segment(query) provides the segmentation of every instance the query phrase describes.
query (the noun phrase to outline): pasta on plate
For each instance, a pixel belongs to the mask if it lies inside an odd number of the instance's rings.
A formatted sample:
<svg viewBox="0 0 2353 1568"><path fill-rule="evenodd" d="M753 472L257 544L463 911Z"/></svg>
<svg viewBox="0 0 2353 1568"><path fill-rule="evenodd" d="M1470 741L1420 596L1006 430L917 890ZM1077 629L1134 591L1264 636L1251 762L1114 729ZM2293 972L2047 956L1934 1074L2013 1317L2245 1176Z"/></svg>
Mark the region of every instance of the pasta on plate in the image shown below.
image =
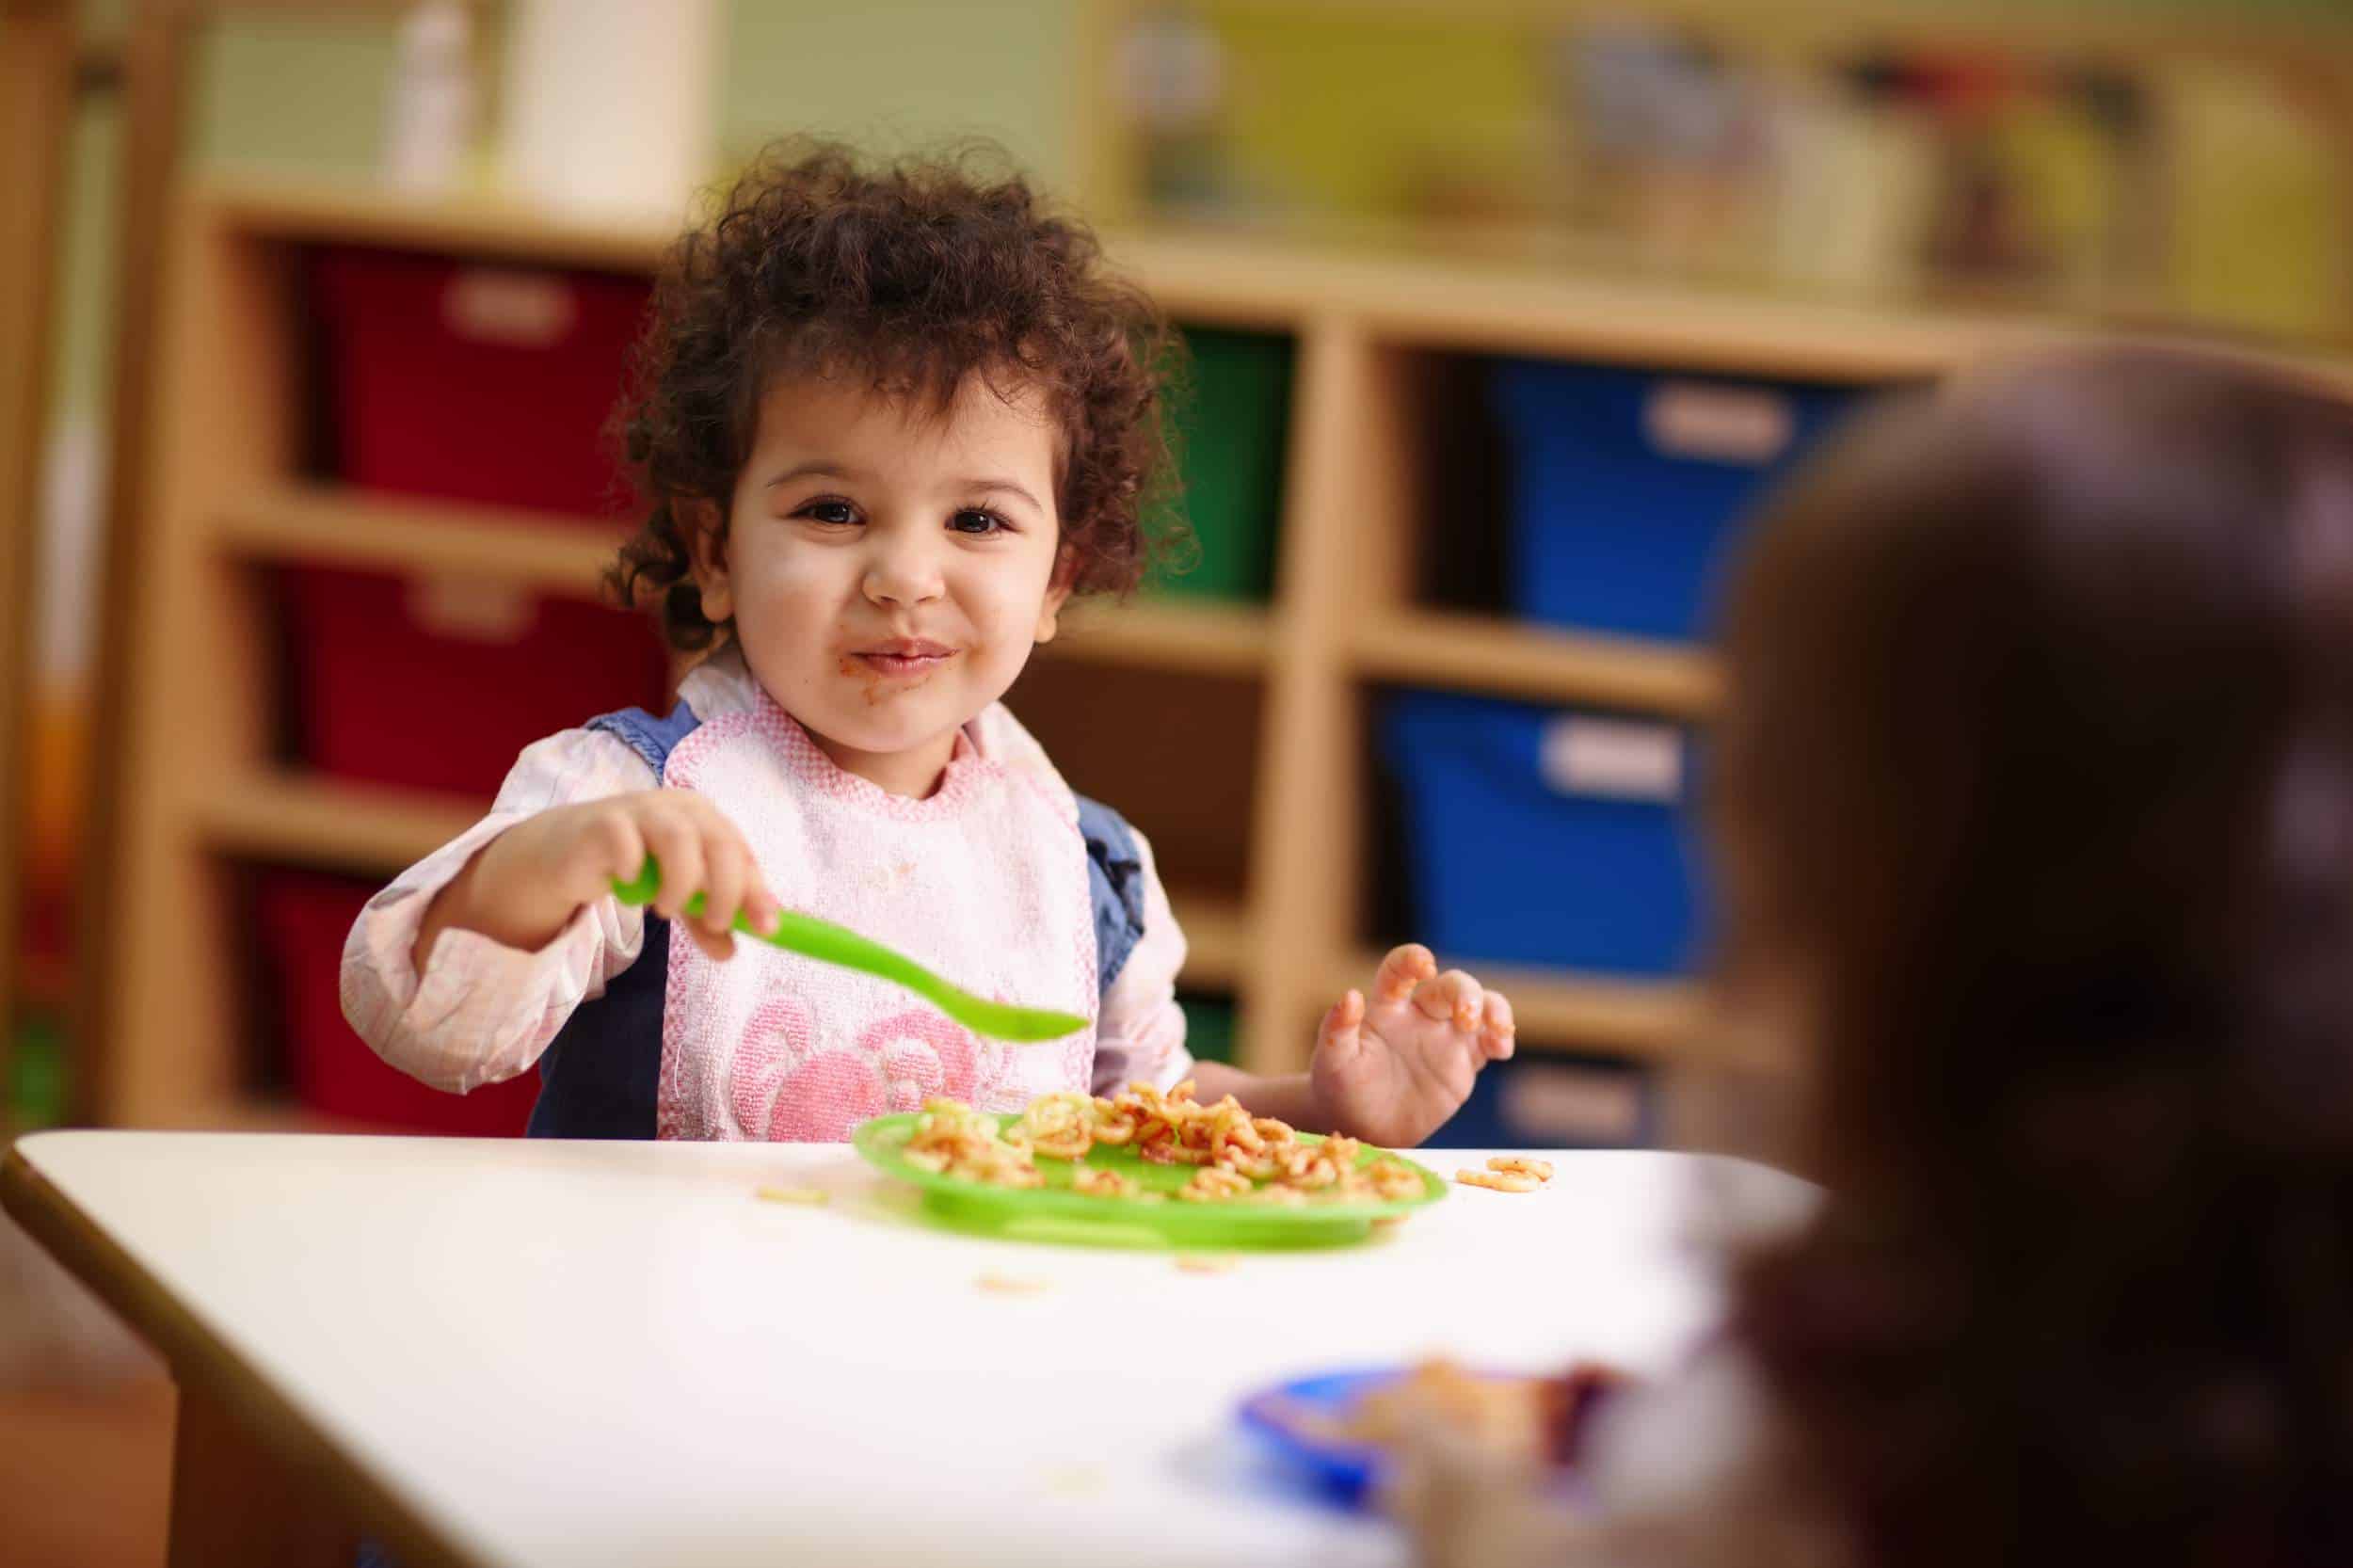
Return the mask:
<svg viewBox="0 0 2353 1568"><path fill-rule="evenodd" d="M1209 1106L1196 1101L1190 1080L1164 1093L1142 1082L1112 1097L1063 1092L1039 1097L1011 1126L954 1100L930 1100L904 1147L904 1159L920 1169L977 1184L1031 1189L1046 1184L1038 1158L1080 1162L1096 1146L1128 1149L1145 1163L1195 1167L1191 1179L1174 1194L1178 1202L1297 1206L1321 1203L1404 1201L1422 1195L1423 1179L1416 1166L1367 1150L1353 1138L1305 1138L1280 1120L1253 1116L1230 1095ZM1070 1190L1094 1196L1163 1202L1165 1197L1116 1170L1079 1166L1072 1172Z"/></svg>

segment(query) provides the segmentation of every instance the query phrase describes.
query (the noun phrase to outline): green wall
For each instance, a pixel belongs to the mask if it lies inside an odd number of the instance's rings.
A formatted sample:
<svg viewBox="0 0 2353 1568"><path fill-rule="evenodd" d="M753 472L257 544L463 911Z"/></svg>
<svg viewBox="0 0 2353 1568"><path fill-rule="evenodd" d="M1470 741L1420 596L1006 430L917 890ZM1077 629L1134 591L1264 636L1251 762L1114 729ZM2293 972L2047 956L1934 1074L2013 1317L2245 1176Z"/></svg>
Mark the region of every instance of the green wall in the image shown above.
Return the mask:
<svg viewBox="0 0 2353 1568"><path fill-rule="evenodd" d="M1080 0L867 0L856 6L737 0L720 79L717 131L722 155L738 159L778 133L806 128L887 150L919 147L959 136L983 136L1000 142L1044 185L1067 191L1078 175Z"/></svg>
<svg viewBox="0 0 2353 1568"><path fill-rule="evenodd" d="M376 168L394 56L392 31L380 16L313 18L232 14L204 30L190 109L189 146L198 162L335 178L371 176Z"/></svg>

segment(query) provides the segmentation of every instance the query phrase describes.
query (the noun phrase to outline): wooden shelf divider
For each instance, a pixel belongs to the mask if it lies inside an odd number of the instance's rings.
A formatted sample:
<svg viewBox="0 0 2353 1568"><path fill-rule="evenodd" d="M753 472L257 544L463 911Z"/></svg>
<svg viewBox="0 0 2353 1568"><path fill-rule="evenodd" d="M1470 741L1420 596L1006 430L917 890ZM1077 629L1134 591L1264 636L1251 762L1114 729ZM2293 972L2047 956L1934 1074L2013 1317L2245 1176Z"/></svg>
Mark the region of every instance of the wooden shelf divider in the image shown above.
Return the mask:
<svg viewBox="0 0 2353 1568"><path fill-rule="evenodd" d="M1639 709L1693 720L1709 716L1719 699L1721 682L1718 661L1708 652L1671 644L1575 632L1490 618L1429 611L1402 611L1364 622L1355 634L1353 652L1357 672L1372 680L1542 700Z"/></svg>
<svg viewBox="0 0 2353 1568"><path fill-rule="evenodd" d="M1176 670L1213 676L1254 677L1263 674L1273 641L1273 615L1261 607L1195 600L1141 598L1117 605L1083 605L1064 614L1064 624L1056 641L1038 650L1040 657L1096 664Z"/></svg>
<svg viewBox="0 0 2353 1568"><path fill-rule="evenodd" d="M322 485L289 484L228 503L212 521L214 536L223 549L246 559L465 577L594 597L628 528L611 521L475 506Z"/></svg>
<svg viewBox="0 0 2353 1568"><path fill-rule="evenodd" d="M388 875L409 866L480 819L488 803L468 797L329 779L317 776L256 770L235 776L207 796L199 812L199 830L214 849L263 860L296 863L357 874Z"/></svg>

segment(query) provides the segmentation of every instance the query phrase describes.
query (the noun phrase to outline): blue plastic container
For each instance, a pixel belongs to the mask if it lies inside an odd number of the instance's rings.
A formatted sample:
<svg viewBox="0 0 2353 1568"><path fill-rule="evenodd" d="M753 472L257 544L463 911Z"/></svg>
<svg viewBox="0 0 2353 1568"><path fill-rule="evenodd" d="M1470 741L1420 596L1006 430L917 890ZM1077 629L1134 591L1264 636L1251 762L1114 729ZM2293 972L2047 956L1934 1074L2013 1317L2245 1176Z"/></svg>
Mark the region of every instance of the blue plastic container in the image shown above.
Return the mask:
<svg viewBox="0 0 2353 1568"><path fill-rule="evenodd" d="M1743 515L1858 398L1854 389L1669 375L1553 361L1503 360L1492 366L1492 389L1507 449L1510 572L1513 608L1529 619L1674 640L1700 636L1720 556Z"/></svg>
<svg viewBox="0 0 2353 1568"><path fill-rule="evenodd" d="M1449 956L1654 978L1683 972L1692 957L1698 908L1685 809L1693 783L1693 745L1681 727L1660 721L1571 710L1560 711L1450 695L1417 693L1392 697L1382 717L1382 750L1404 797L1408 886L1419 940Z"/></svg>

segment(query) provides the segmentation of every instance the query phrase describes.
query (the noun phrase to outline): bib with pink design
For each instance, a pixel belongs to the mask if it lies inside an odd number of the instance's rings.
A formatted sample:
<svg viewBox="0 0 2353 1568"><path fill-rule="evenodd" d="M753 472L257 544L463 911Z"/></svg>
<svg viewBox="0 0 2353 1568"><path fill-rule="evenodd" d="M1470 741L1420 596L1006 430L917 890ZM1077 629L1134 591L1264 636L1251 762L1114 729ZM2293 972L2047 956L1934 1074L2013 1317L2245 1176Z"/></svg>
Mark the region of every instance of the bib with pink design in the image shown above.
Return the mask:
<svg viewBox="0 0 2353 1568"><path fill-rule="evenodd" d="M746 836L768 885L787 907L837 922L903 952L965 989L999 1000L1096 1016L1096 928L1076 798L1048 769L1001 760L1041 754L1002 709L991 709L962 735L936 792L920 801L893 795L837 767L789 715L770 702L700 724L667 755L663 782L707 795ZM843 1141L860 1121L942 1095L992 1110L1016 1110L1041 1093L1089 1088L1094 1030L1048 1045L1016 1046L979 1038L894 984L744 939L723 965L687 940L668 942L655 1125L660 1138Z"/></svg>

